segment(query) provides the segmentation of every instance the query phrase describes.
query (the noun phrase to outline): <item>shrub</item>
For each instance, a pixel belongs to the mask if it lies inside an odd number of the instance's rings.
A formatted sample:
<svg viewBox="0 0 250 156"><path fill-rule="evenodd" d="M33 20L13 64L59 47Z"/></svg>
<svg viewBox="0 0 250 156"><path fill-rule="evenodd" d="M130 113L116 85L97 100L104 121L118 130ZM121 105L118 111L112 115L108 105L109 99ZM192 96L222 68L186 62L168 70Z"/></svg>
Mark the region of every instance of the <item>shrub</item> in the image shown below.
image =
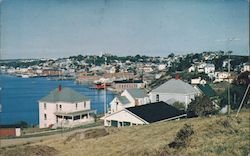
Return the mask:
<svg viewBox="0 0 250 156"><path fill-rule="evenodd" d="M185 110L185 106L184 103L178 102L174 102L173 105L174 107L180 110Z"/></svg>
<svg viewBox="0 0 250 156"><path fill-rule="evenodd" d="M216 111L216 109L214 105L211 101L207 96L202 96L200 97L196 97L195 100L192 101L188 106L188 115L190 112L194 112L196 114L194 115L202 116L206 116L210 114L214 114Z"/></svg>
<svg viewBox="0 0 250 156"><path fill-rule="evenodd" d="M190 139L190 135L191 137L194 133L194 131L191 125L189 125L185 124L177 133L175 138L173 142L172 142L167 145L171 148L176 148L187 147L188 143L189 145Z"/></svg>

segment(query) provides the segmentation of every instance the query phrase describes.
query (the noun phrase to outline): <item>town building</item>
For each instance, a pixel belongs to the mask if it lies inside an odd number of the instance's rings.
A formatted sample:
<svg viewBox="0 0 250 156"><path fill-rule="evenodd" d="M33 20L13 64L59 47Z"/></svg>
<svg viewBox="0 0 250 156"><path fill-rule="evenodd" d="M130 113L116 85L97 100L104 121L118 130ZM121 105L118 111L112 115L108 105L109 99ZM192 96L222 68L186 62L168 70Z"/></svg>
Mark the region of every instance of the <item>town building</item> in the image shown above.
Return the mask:
<svg viewBox="0 0 250 156"><path fill-rule="evenodd" d="M191 79L191 83L192 85L201 84L206 84L207 83L206 80L205 80L200 77L198 78Z"/></svg>
<svg viewBox="0 0 250 156"><path fill-rule="evenodd" d="M219 100L220 100L218 95L212 88L209 84L197 84L199 85L195 85L194 88L198 90L200 94L198 95L204 95L208 97L218 109L219 105Z"/></svg>
<svg viewBox="0 0 250 156"><path fill-rule="evenodd" d="M179 79L179 78L178 74L175 79L171 79L158 87L157 88L152 90L149 94L151 102L156 102L163 101L167 103L172 104L175 102L179 102L184 104L187 109L187 106L199 93L193 86Z"/></svg>
<svg viewBox="0 0 250 156"><path fill-rule="evenodd" d="M213 64L206 64L204 67L204 71L206 74L210 73L214 73L215 71L215 65Z"/></svg>
<svg viewBox="0 0 250 156"><path fill-rule="evenodd" d="M121 94L116 96L110 103L110 112L108 113L113 113L121 110L125 108L142 105L145 104L150 103L150 101L149 97L144 89L139 89L136 88L132 89L128 89L124 90Z"/></svg>
<svg viewBox="0 0 250 156"><path fill-rule="evenodd" d="M242 70L240 71L243 72L250 71L250 62L246 62L248 63L244 63L243 66Z"/></svg>
<svg viewBox="0 0 250 156"><path fill-rule="evenodd" d="M145 88L145 83L141 80L133 80L129 79L131 80L118 80L113 82L112 87L113 87L115 91L120 92L126 89L139 88Z"/></svg>
<svg viewBox="0 0 250 156"><path fill-rule="evenodd" d="M104 120L104 126L124 127L125 126L144 125L157 122L160 122L178 119L188 116L187 115L184 111L179 110L172 106L167 104L167 103L160 101L161 102L151 103L134 107L129 107L103 117L100 119Z"/></svg>
<svg viewBox="0 0 250 156"><path fill-rule="evenodd" d="M21 136L21 129L20 125L0 125L0 137L13 136Z"/></svg>
<svg viewBox="0 0 250 156"><path fill-rule="evenodd" d="M81 125L88 123L94 122L94 117L96 113L96 110L91 110L91 105L90 100L78 92L66 87L63 87L59 86L59 87L50 92L48 95L39 100L39 127L41 128L52 127L56 128L57 127L73 127Z"/></svg>

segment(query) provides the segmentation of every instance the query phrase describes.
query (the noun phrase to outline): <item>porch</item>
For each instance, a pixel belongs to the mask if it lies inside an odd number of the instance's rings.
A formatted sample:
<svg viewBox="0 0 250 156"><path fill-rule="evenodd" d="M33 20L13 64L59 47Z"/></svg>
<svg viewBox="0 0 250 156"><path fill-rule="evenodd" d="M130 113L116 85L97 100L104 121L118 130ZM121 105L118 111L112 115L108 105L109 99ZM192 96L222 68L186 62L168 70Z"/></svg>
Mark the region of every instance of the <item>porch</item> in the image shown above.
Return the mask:
<svg viewBox="0 0 250 156"><path fill-rule="evenodd" d="M56 124L53 126L58 127L74 127L91 123L95 122L95 118L96 110L82 110L84 111L67 112L57 112L53 113L56 115Z"/></svg>

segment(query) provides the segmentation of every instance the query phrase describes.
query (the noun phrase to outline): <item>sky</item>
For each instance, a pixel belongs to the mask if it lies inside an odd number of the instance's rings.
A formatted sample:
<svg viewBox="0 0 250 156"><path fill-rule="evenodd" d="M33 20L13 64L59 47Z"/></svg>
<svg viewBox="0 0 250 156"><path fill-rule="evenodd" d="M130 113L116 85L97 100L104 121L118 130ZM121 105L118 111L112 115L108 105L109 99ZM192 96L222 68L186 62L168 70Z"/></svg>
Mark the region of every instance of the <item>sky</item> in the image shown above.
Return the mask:
<svg viewBox="0 0 250 156"><path fill-rule="evenodd" d="M0 0L1 34L1 59L32 58L58 58L81 54L81 55L92 54L110 53L121 56L137 54L155 56L166 56L170 53L180 54L195 53L199 53L205 51L232 50L233 54L242 55L249 55L249 4L248 0L145 0Z"/></svg>

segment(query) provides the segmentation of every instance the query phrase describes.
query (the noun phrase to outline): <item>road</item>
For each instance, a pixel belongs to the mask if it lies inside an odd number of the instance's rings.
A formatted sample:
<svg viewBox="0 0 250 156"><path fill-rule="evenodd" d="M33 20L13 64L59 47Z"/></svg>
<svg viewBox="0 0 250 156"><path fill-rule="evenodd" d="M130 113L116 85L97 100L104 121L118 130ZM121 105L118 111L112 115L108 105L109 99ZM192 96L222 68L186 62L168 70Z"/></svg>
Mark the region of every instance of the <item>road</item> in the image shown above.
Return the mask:
<svg viewBox="0 0 250 156"><path fill-rule="evenodd" d="M0 146L1 148L4 147L19 145L27 144L31 143L38 142L45 140L50 139L61 137L65 138L77 132L83 132L90 129L102 128L104 127L103 125L101 126L90 127L88 128L77 129L70 131L61 133L60 130L58 133L49 135L41 136L34 136L25 138L21 138L5 139L1 139L0 142Z"/></svg>

